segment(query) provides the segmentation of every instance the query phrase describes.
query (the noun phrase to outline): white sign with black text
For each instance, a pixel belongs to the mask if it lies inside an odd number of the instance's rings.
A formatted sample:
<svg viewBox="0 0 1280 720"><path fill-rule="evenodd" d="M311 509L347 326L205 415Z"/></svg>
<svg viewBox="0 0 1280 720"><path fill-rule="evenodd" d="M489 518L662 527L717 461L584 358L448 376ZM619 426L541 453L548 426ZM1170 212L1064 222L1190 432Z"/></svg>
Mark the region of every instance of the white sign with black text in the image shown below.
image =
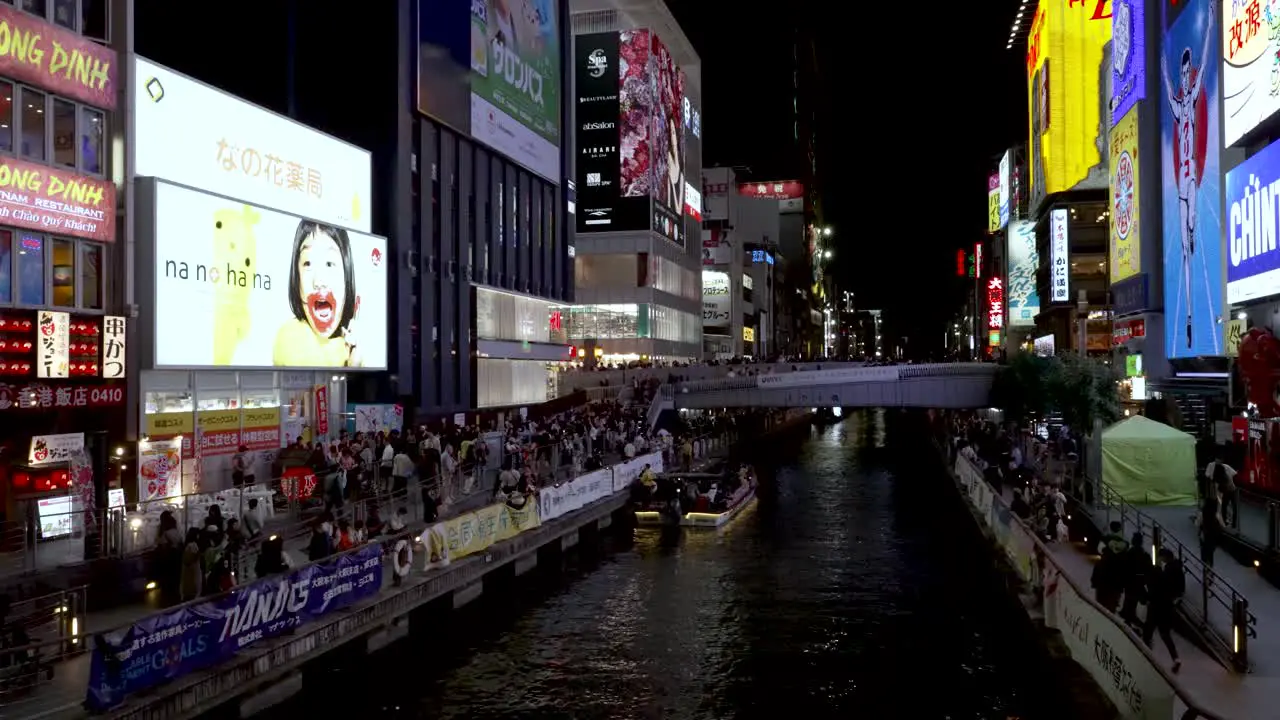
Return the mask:
<svg viewBox="0 0 1280 720"><path fill-rule="evenodd" d="M28 464L32 466L48 465L69 462L74 454L85 449L84 433L66 433L68 434L40 435L32 437L29 452Z"/></svg>
<svg viewBox="0 0 1280 720"><path fill-rule="evenodd" d="M1051 285L1051 293L1050 298L1052 302L1065 302L1069 300L1069 287L1070 265L1069 259L1068 214L1067 209L1054 209L1051 214L1051 271L1050 275Z"/></svg>
<svg viewBox="0 0 1280 720"><path fill-rule="evenodd" d="M37 321L37 369L39 378L69 378L69 351L70 317L68 313L51 311L39 311Z"/></svg>
<svg viewBox="0 0 1280 720"><path fill-rule="evenodd" d="M119 316L104 316L103 321L102 344L102 377L108 379L115 379L124 378L126 374L126 334L127 322L126 318Z"/></svg>

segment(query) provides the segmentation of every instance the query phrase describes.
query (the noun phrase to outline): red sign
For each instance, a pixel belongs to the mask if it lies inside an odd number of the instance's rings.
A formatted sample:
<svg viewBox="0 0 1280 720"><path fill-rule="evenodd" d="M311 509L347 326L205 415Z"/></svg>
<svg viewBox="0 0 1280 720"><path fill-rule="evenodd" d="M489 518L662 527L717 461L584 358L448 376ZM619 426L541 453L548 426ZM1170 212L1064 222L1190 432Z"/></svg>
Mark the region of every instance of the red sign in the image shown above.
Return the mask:
<svg viewBox="0 0 1280 720"><path fill-rule="evenodd" d="M988 189L988 193L995 191L999 189L1000 182L1000 178L998 173L993 173L989 176Z"/></svg>
<svg viewBox="0 0 1280 720"><path fill-rule="evenodd" d="M1004 289L1002 279L998 277L994 277L989 280L987 289L988 295L988 328L999 331L1003 327L1004 315Z"/></svg>
<svg viewBox="0 0 1280 720"><path fill-rule="evenodd" d="M316 430L319 436L327 436L329 431L328 422L328 416L329 410L328 406L327 387L322 385L315 387Z"/></svg>
<svg viewBox="0 0 1280 720"><path fill-rule="evenodd" d="M1117 321L1113 328L1113 344L1120 345L1131 339L1145 337L1145 319L1136 319L1127 321Z"/></svg>
<svg viewBox="0 0 1280 720"><path fill-rule="evenodd" d="M125 387L121 385L52 385L45 383L29 383L22 385L15 385L0 383L0 411L15 409L52 409L63 408L110 407L123 405L125 400Z"/></svg>
<svg viewBox="0 0 1280 720"><path fill-rule="evenodd" d="M956 277L965 277L967 273L966 264L966 252L962 249L958 249L956 252Z"/></svg>
<svg viewBox="0 0 1280 720"><path fill-rule="evenodd" d="M7 157L0 159L0 223L36 230L107 242L115 240L115 185L110 181L81 175ZM5 45L0 25L0 50Z"/></svg>
<svg viewBox="0 0 1280 720"><path fill-rule="evenodd" d="M116 107L117 81L117 55L113 50L84 38L76 33L50 24L5 5L0 5L0 75L38 86L97 107L112 110Z"/></svg>
<svg viewBox="0 0 1280 720"><path fill-rule="evenodd" d="M799 181L769 181L771 182L739 183L738 188L738 193L746 197L781 200L804 198L804 187Z"/></svg>

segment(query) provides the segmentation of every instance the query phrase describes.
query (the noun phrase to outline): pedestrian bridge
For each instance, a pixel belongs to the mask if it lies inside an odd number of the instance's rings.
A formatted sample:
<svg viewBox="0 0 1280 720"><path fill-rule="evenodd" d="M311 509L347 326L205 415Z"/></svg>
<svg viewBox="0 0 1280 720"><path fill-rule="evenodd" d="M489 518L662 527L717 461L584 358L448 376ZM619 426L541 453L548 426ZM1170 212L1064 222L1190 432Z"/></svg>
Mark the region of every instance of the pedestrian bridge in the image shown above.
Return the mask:
<svg viewBox="0 0 1280 720"><path fill-rule="evenodd" d="M680 383L669 389L672 406L680 408L778 407L903 407L965 409L989 407L992 384L999 366L985 363L953 363L913 365L852 367L726 378Z"/></svg>

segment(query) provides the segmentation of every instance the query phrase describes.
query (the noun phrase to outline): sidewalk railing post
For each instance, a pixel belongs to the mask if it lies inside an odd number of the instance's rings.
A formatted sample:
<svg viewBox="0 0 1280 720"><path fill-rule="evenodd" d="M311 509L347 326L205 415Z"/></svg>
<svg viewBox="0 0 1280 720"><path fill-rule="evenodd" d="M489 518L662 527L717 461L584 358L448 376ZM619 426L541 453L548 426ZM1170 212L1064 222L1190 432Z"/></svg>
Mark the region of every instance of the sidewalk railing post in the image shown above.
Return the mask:
<svg viewBox="0 0 1280 720"><path fill-rule="evenodd" d="M1233 659L1236 670L1241 673L1248 672L1249 668L1248 651L1249 635L1248 604L1247 600L1233 593L1232 612L1233 647Z"/></svg>
<svg viewBox="0 0 1280 720"><path fill-rule="evenodd" d="M1267 537L1267 549L1271 552L1276 552L1280 547L1280 504L1273 502L1268 502L1267 507L1267 524L1268 528Z"/></svg>
<svg viewBox="0 0 1280 720"><path fill-rule="evenodd" d="M1207 620L1209 616L1209 612L1208 608L1211 591L1212 578L1213 574L1211 569L1208 564L1201 564L1201 586L1202 608L1202 617Z"/></svg>

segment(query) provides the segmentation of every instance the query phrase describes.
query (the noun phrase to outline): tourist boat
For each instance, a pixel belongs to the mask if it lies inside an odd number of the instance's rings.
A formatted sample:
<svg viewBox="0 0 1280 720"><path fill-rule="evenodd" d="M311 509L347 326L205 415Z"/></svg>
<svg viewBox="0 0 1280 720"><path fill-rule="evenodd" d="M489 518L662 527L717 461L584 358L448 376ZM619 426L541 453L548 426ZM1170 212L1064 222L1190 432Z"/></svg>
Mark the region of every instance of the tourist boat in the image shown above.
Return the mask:
<svg viewBox="0 0 1280 720"><path fill-rule="evenodd" d="M670 473L657 477L652 499L637 503L636 518L638 526L673 525L700 528L721 528L756 501L757 478L751 466L744 466L735 473L727 470L679 473Z"/></svg>

